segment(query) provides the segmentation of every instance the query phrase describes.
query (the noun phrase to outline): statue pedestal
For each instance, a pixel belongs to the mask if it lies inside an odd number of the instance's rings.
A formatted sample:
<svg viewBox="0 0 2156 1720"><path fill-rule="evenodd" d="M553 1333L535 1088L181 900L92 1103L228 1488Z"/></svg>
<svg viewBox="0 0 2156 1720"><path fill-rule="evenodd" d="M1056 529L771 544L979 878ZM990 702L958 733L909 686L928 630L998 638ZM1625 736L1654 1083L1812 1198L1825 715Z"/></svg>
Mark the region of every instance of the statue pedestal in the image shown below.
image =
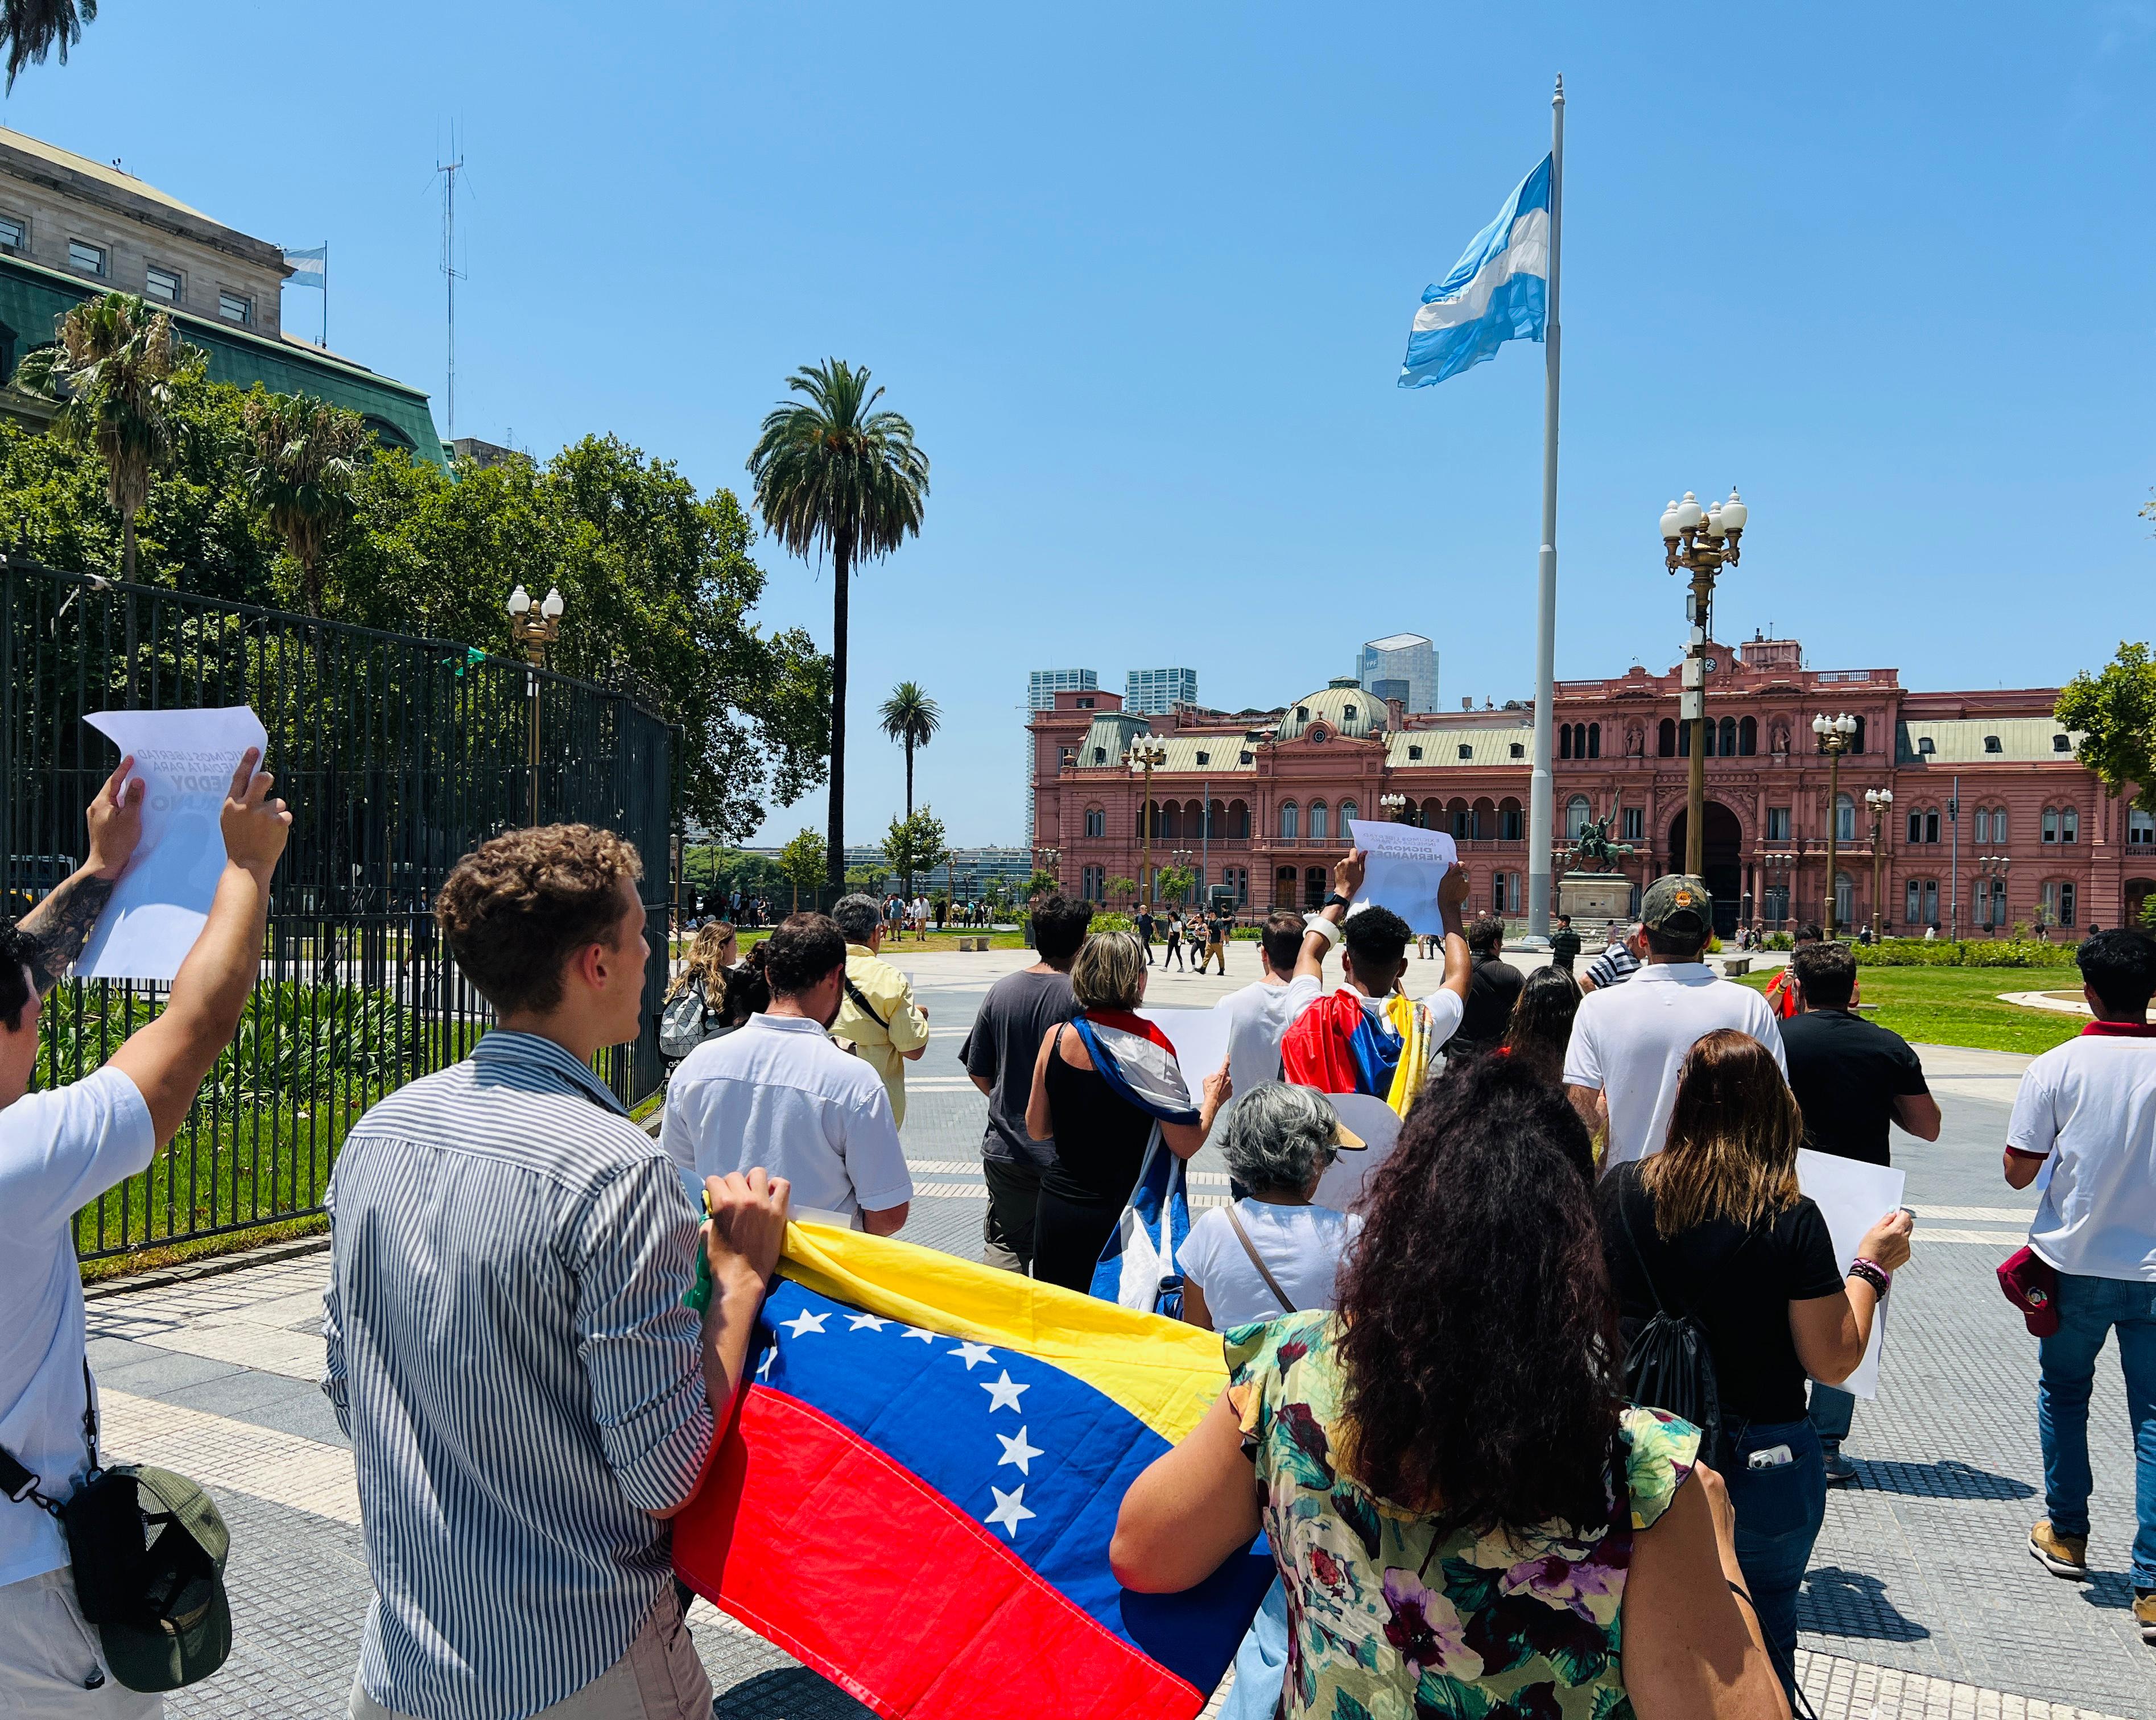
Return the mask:
<svg viewBox="0 0 2156 1720"><path fill-rule="evenodd" d="M1629 919L1633 882L1620 872L1597 873L1568 872L1559 879L1558 911L1572 917L1578 930L1579 922L1607 922Z"/></svg>

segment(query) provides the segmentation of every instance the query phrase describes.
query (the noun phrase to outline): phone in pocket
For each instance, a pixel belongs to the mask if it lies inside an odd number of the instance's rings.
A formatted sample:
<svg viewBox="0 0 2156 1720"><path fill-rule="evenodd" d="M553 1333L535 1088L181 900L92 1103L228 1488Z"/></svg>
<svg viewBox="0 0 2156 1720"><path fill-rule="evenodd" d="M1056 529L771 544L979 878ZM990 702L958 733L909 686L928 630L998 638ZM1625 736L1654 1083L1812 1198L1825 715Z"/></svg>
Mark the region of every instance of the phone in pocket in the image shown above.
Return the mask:
<svg viewBox="0 0 2156 1720"><path fill-rule="evenodd" d="M1748 1468L1753 1471L1768 1470L1786 1466L1794 1461L1794 1452L1789 1444L1784 1443L1753 1450L1748 1457Z"/></svg>

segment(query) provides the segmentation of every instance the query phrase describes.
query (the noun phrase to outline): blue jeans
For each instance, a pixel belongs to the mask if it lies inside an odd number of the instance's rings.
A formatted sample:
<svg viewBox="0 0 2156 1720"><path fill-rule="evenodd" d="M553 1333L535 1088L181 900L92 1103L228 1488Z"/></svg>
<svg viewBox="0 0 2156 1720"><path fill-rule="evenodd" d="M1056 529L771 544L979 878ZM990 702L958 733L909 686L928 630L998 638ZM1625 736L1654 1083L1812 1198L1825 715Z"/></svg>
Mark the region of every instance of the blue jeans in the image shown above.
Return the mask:
<svg viewBox="0 0 2156 1720"><path fill-rule="evenodd" d="M1793 1686L1796 1640L1795 1603L1824 1516L1826 1487L1820 1443L1810 1420L1779 1424L1731 1422L1725 1428L1722 1471L1735 1516L1734 1539L1738 1560L1785 1691ZM1763 1470L1750 1467L1750 1454L1786 1444L1793 1461Z"/></svg>
<svg viewBox="0 0 2156 1720"><path fill-rule="evenodd" d="M1851 1432L1856 1401L1854 1395L1837 1388L1813 1382L1810 1386L1808 1416L1827 1456L1838 1455L1842 1442Z"/></svg>
<svg viewBox="0 0 2156 1720"><path fill-rule="evenodd" d="M2058 1332L2041 1340L2038 1413L2047 1510L2055 1533L2082 1537L2089 1533L2088 1501L2093 1486L2087 1451L2087 1419L2096 1362L2110 1331L2117 1330L2129 1418L2135 1431L2137 1533L2132 1548L2132 1581L2138 1590L2156 1588L2156 1283L2060 1273L2056 1301L2061 1322Z"/></svg>
<svg viewBox="0 0 2156 1720"><path fill-rule="evenodd" d="M1217 1720L1272 1720L1280 1707L1288 1651L1289 1635L1284 1586L1276 1576L1236 1654L1234 1663L1235 1682L1220 1710Z"/></svg>

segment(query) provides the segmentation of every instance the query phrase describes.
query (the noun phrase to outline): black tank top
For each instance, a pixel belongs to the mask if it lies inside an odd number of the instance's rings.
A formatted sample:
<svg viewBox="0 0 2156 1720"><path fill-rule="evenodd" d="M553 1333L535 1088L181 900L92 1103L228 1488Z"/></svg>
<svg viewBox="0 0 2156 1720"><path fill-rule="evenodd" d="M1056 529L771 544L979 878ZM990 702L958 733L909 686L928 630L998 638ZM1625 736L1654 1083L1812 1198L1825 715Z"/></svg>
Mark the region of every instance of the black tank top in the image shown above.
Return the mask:
<svg viewBox="0 0 2156 1720"><path fill-rule="evenodd" d="M1044 1171L1042 1187L1065 1199L1122 1204L1136 1186L1154 1120L1116 1096L1097 1071L1074 1069L1062 1058L1060 1044L1049 1055L1045 1085L1056 1151L1055 1162Z"/></svg>

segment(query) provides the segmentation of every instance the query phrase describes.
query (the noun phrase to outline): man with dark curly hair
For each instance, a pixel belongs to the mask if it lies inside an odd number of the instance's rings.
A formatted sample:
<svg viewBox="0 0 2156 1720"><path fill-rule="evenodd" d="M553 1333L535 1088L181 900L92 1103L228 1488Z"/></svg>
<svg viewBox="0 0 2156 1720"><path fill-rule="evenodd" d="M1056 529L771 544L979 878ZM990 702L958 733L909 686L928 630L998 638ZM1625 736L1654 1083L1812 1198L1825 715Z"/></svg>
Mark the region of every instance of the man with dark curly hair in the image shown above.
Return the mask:
<svg viewBox="0 0 2156 1720"><path fill-rule="evenodd" d="M462 1063L409 1083L364 1115L344 1142L328 1194L333 1255L324 1308L326 1391L352 1444L374 1600L365 1625L350 1711L355 1720L432 1714L535 1714L577 1699L576 1712L708 1717L712 1693L681 1619L666 1522L694 1494L711 1442L741 1386L750 1336L786 1223L788 1186L757 1171L703 1183L712 1219L703 1230L673 1166L592 1068L598 1052L639 1035L649 952L636 850L615 833L574 824L512 831L462 859L439 894L435 916L461 974L496 1010L497 1022ZM705 1313L686 1306L701 1245L714 1284Z"/></svg>

